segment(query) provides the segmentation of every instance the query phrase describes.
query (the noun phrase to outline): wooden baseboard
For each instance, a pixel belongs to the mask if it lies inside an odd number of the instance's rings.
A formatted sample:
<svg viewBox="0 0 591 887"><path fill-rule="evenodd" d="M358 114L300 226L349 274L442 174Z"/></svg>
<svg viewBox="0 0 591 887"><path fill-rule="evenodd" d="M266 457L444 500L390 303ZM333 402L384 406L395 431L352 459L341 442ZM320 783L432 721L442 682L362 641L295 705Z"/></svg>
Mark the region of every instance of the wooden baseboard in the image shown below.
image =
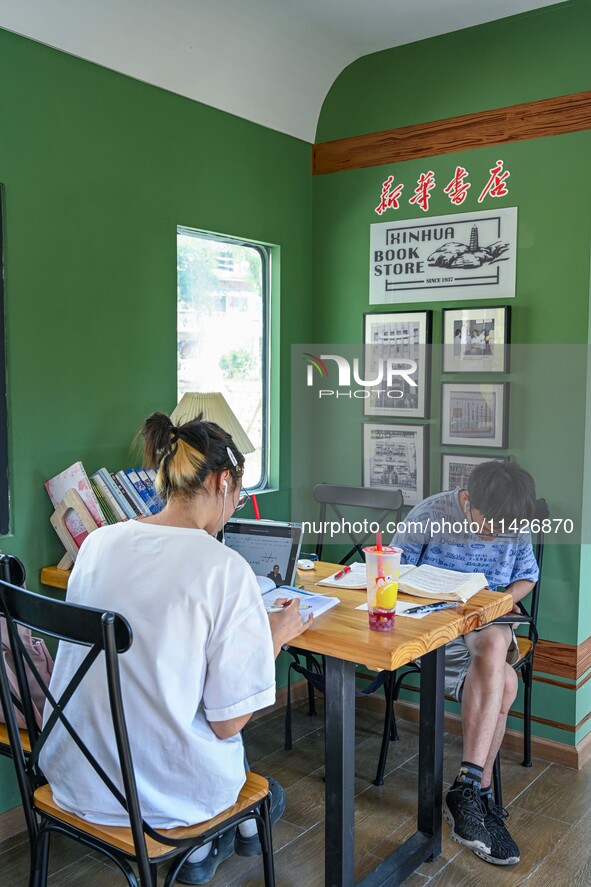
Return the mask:
<svg viewBox="0 0 591 887"><path fill-rule="evenodd" d="M578 760L577 769L580 769L591 760L591 732L575 747L578 755Z"/></svg>

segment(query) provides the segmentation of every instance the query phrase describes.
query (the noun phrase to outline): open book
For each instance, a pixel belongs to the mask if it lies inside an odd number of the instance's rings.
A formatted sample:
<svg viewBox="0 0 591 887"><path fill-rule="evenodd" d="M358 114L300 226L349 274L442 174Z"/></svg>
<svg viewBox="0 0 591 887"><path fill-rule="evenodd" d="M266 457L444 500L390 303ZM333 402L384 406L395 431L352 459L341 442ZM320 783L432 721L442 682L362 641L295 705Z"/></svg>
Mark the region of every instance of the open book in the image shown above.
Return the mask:
<svg viewBox="0 0 591 887"><path fill-rule="evenodd" d="M464 573L423 564L418 567L410 568L399 580L399 590L408 594L440 601L456 601L464 603L488 585L486 577L483 573Z"/></svg>
<svg viewBox="0 0 591 887"><path fill-rule="evenodd" d="M262 595L263 602L268 612L277 612L282 608L274 606L277 600L292 600L297 597L300 601L300 606L302 621L306 622L311 614L316 618L320 615L341 602L338 598L309 592L302 589L297 589L291 586L284 585L267 592Z"/></svg>
<svg viewBox="0 0 591 887"><path fill-rule="evenodd" d="M453 601L464 602L488 585L487 579L483 573L464 573L423 564L417 568L412 565L400 565L399 590L410 595L442 601ZM318 582L317 584L345 588L366 588L366 577L365 564L357 563L350 566L353 568L338 579L335 578L336 574Z"/></svg>
<svg viewBox="0 0 591 887"><path fill-rule="evenodd" d="M349 589L365 589L367 584L365 563L357 562L350 565L350 569L346 571L342 566L337 572L316 583L319 586L326 586Z"/></svg>

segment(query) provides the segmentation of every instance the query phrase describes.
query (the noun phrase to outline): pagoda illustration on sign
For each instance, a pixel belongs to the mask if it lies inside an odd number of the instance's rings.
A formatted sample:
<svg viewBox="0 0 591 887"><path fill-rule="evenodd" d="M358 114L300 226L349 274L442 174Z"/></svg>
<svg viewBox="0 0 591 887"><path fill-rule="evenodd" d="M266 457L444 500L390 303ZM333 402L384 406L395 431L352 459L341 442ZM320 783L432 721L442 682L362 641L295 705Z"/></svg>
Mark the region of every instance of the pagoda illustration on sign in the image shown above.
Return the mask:
<svg viewBox="0 0 591 887"><path fill-rule="evenodd" d="M500 261L504 261L508 258L505 254L509 248L509 244L499 240L485 247L479 246L479 227L475 224L471 228L469 244L462 243L457 241L448 241L427 257L428 266L459 269L477 268L485 264L490 264Z"/></svg>

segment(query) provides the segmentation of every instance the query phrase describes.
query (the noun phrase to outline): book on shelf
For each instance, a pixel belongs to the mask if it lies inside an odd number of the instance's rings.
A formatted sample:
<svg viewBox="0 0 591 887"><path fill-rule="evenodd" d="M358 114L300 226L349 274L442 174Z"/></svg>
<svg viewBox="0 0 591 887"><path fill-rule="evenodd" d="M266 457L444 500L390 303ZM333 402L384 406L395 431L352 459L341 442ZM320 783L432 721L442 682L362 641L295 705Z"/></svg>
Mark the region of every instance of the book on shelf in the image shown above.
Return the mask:
<svg viewBox="0 0 591 887"><path fill-rule="evenodd" d="M130 517L134 517L142 515L143 511L137 506L130 493L124 487L117 474L112 472L111 475L113 482L117 488L123 501L127 503L130 511Z"/></svg>
<svg viewBox="0 0 591 887"><path fill-rule="evenodd" d="M398 581L399 591L411 595L441 601L455 601L464 603L477 593L489 585L484 573L465 573L424 564L417 567L407 564L401 566ZM319 581L317 585L354 589L365 589L367 585L365 564L357 563L351 565L351 570L344 573L339 579L335 578L342 572L342 568L331 576Z"/></svg>
<svg viewBox="0 0 591 887"><path fill-rule="evenodd" d="M144 481L140 476L137 469L127 469L125 473L143 501L148 510L147 514L156 514L161 510L162 504L158 504L153 496L148 489Z"/></svg>
<svg viewBox="0 0 591 887"><path fill-rule="evenodd" d="M77 462L44 483L56 512L51 516L51 522L67 550L71 563L85 538L96 527L121 522L126 520L158 513L163 508L163 502L156 492L153 484L156 474L143 469L122 470L112 474L103 466L88 477L82 462ZM81 497L75 499L79 506L63 498L72 490ZM138 489L132 482L132 478L136 478L138 487L143 488L143 499Z"/></svg>
<svg viewBox="0 0 591 887"><path fill-rule="evenodd" d="M146 468L145 470L151 479L154 486L155 488L155 484L157 475L157 470L154 468Z"/></svg>
<svg viewBox="0 0 591 887"><path fill-rule="evenodd" d="M103 496L102 491L91 477L90 479L91 486L105 517L108 524L113 524L118 522L118 519Z"/></svg>
<svg viewBox="0 0 591 887"><path fill-rule="evenodd" d="M103 498L108 504L110 509L118 521L126 520L129 516L121 504L117 495L114 490L110 476L105 467L101 468L91 475L91 479L101 491ZM109 479L107 480L107 474Z"/></svg>
<svg viewBox="0 0 591 887"><path fill-rule="evenodd" d="M116 476L126 491L133 500L140 516L147 516L151 513L148 507L137 491L124 470L116 471Z"/></svg>
<svg viewBox="0 0 591 887"><path fill-rule="evenodd" d="M151 510L154 514L161 511L164 503L159 495L156 491L153 478L150 472L147 469L140 468L136 469L138 475L146 487L149 497L147 503Z"/></svg>
<svg viewBox="0 0 591 887"><path fill-rule="evenodd" d="M82 463L78 461L44 483L54 508L58 508L66 492L71 489L76 489L95 522L99 527L107 523L105 516L94 493L89 479ZM89 533L76 513L72 511L65 515L65 525L78 549Z"/></svg>

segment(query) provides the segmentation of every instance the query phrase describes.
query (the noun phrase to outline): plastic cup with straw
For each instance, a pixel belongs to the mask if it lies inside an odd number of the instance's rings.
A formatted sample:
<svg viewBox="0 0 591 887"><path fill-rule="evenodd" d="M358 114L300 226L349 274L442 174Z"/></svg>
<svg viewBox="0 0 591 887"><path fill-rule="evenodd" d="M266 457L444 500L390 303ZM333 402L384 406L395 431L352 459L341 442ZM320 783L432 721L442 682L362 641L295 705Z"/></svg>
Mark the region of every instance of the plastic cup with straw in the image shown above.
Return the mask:
<svg viewBox="0 0 591 887"><path fill-rule="evenodd" d="M381 532L377 532L376 537L376 545L365 548L367 575L368 614L370 629L378 631L391 631L394 626L395 610L398 588L398 579L402 550L391 546L383 546Z"/></svg>

